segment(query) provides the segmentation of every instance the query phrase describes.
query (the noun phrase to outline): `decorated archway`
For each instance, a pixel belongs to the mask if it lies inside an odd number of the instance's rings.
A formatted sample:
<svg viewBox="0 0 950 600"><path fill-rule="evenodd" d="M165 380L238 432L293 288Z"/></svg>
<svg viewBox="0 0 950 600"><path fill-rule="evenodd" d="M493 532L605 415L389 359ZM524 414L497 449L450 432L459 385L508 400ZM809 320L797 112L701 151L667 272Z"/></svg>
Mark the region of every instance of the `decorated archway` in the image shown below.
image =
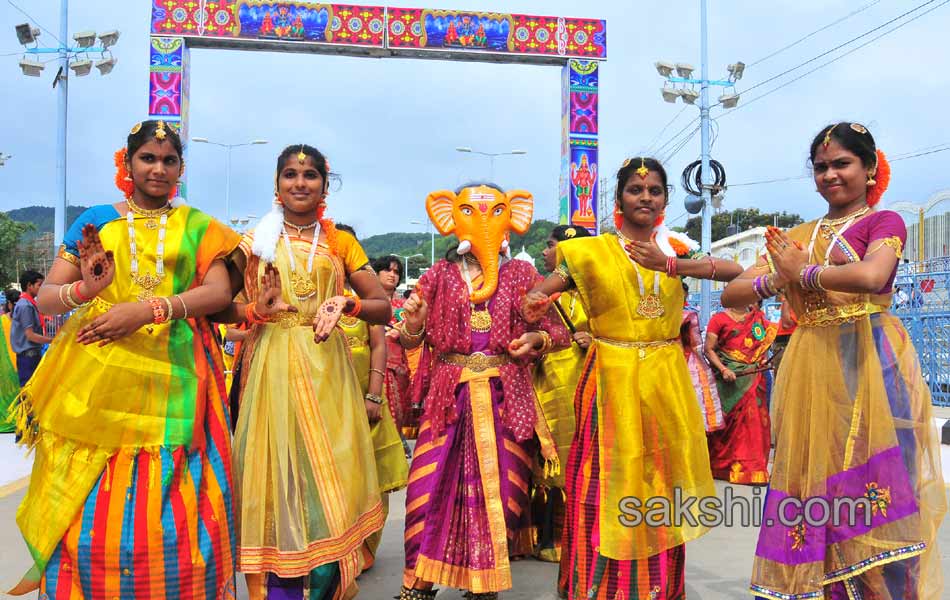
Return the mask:
<svg viewBox="0 0 950 600"><path fill-rule="evenodd" d="M596 231L598 222L597 207L599 62L606 59L606 20L512 14L261 0L152 0L149 90L149 117L166 120L182 130L182 139L188 141L189 48L197 48L319 53L381 58L392 57L555 65L561 67L561 93L562 103L559 220Z"/></svg>

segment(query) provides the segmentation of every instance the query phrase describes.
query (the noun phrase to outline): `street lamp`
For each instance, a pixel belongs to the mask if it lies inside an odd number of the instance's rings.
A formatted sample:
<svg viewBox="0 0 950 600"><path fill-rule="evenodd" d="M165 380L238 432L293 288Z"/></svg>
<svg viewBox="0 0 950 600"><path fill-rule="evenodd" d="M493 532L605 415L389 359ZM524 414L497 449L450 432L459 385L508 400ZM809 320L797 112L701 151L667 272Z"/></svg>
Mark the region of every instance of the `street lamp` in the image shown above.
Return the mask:
<svg viewBox="0 0 950 600"><path fill-rule="evenodd" d="M707 0L700 0L701 34L701 58L700 79L692 79L693 67L689 64L658 61L654 64L658 72L665 80L661 91L663 99L667 102L674 103L678 97L686 104L694 104L699 100L701 128L701 202L702 224L701 249L709 255L711 246L712 189L713 175L710 165L710 114L709 86L725 87L727 92L718 99L724 108L733 108L739 103L739 95L735 90L736 81L742 78L746 65L740 61L728 66L729 78L723 81L710 80L708 76L707 10ZM703 322L708 321L711 311L711 280L702 279L701 284L702 299L701 306L701 314ZM686 209L690 212L698 207L688 205ZM699 85L699 92L694 88Z"/></svg>
<svg viewBox="0 0 950 600"><path fill-rule="evenodd" d="M192 137L192 142L204 143L226 148L227 150L226 173L226 219L231 222L230 187L231 159L231 150L237 147L253 145L261 145L269 143L267 140L260 139L242 143L234 144L226 144L213 141L203 137Z"/></svg>
<svg viewBox="0 0 950 600"><path fill-rule="evenodd" d="M12 155L6 154L0 152L0 167L6 166L5 165L6 161L7 161L13 157Z"/></svg>
<svg viewBox="0 0 950 600"><path fill-rule="evenodd" d="M409 259L417 257L424 257L424 255L420 253L410 255L406 256L400 255L395 255L405 260L404 274L407 282L409 277L408 274L408 263Z"/></svg>
<svg viewBox="0 0 950 600"><path fill-rule="evenodd" d="M54 78L53 87L58 87L57 120L57 180L56 185L59 197L55 207L53 244L55 249L64 237L67 211L67 168L66 164L68 99L68 73L71 68L77 77L87 76L95 65L102 75L107 75L117 62L109 50L118 40L120 32L114 29L98 34L100 45L96 46L97 35L94 30L74 34L75 47L68 46L68 0L60 0L60 30L56 47L38 47L38 40L41 30L28 23L16 25L15 30L18 42L26 48L19 64L24 76L40 77L45 67L44 61L39 60L39 55L51 54L56 56L51 60L58 60L58 69ZM97 58L98 62L93 62L92 58Z"/></svg>
<svg viewBox="0 0 950 600"><path fill-rule="evenodd" d="M489 157L490 161L490 181L494 182L494 159L499 156L518 155L528 154L526 150L517 149L506 152L494 153L490 153L474 150L470 147L459 146L461 147L456 147L456 151L463 153L471 153Z"/></svg>
<svg viewBox="0 0 950 600"><path fill-rule="evenodd" d="M435 232L434 227L431 231L431 236L430 243L431 241L430 258L430 267L434 266L435 260ZM427 232L432 225L430 221L410 220L409 223L416 225L426 225Z"/></svg>

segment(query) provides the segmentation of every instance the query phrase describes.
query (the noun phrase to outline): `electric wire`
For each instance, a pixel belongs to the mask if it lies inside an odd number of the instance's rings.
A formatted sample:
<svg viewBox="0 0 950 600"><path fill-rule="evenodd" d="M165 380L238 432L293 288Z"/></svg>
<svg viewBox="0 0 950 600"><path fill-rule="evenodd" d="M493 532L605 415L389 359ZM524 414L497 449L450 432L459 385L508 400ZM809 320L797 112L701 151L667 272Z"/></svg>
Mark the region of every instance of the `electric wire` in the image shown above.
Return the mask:
<svg viewBox="0 0 950 600"><path fill-rule="evenodd" d="M880 0L875 1L865 5L838 19L825 25L822 27L767 55L749 64L746 68L750 68L762 63L787 50L836 25L863 12L868 9L880 3Z"/></svg>
<svg viewBox="0 0 950 600"><path fill-rule="evenodd" d="M766 97L779 90L790 85L815 72L867 46L881 38L899 29L945 5L950 3L950 0L944 0L939 4L888 30L860 45L830 60L825 62L814 68L764 93L744 102L735 108L726 111L714 118L716 120L740 110L761 99ZM709 108L714 108L722 103L717 103ZM937 0L931 0L928 3L932 2Z"/></svg>

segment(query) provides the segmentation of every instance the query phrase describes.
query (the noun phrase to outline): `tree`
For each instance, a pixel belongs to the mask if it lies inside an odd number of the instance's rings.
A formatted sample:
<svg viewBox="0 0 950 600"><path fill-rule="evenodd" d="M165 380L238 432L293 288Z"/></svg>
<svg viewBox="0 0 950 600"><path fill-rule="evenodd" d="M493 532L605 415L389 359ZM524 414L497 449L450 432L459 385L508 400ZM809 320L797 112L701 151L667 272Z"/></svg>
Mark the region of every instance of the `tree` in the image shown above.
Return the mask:
<svg viewBox="0 0 950 600"><path fill-rule="evenodd" d="M799 215L783 211L779 213L762 213L756 208L737 208L732 211L716 213L712 217L712 241L714 242L729 236L728 227L732 224L737 226L739 232L752 228L773 225L782 228L789 228L805 222ZM701 238L701 216L689 218L683 231L692 239L698 242Z"/></svg>
<svg viewBox="0 0 950 600"><path fill-rule="evenodd" d="M16 222L4 213L0 213L0 284L5 289L18 280L16 256L19 245L24 234L34 230L35 226L31 223Z"/></svg>

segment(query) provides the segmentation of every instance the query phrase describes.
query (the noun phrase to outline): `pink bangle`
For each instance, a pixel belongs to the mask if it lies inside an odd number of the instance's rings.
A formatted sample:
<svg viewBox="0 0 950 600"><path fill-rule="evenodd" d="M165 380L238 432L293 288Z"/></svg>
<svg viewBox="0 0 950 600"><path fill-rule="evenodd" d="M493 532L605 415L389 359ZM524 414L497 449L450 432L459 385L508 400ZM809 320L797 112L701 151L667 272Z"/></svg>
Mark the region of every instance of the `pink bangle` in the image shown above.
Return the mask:
<svg viewBox="0 0 950 600"><path fill-rule="evenodd" d="M674 257L668 257L667 260L666 274L670 277L676 277L677 273L677 257L673 256Z"/></svg>

